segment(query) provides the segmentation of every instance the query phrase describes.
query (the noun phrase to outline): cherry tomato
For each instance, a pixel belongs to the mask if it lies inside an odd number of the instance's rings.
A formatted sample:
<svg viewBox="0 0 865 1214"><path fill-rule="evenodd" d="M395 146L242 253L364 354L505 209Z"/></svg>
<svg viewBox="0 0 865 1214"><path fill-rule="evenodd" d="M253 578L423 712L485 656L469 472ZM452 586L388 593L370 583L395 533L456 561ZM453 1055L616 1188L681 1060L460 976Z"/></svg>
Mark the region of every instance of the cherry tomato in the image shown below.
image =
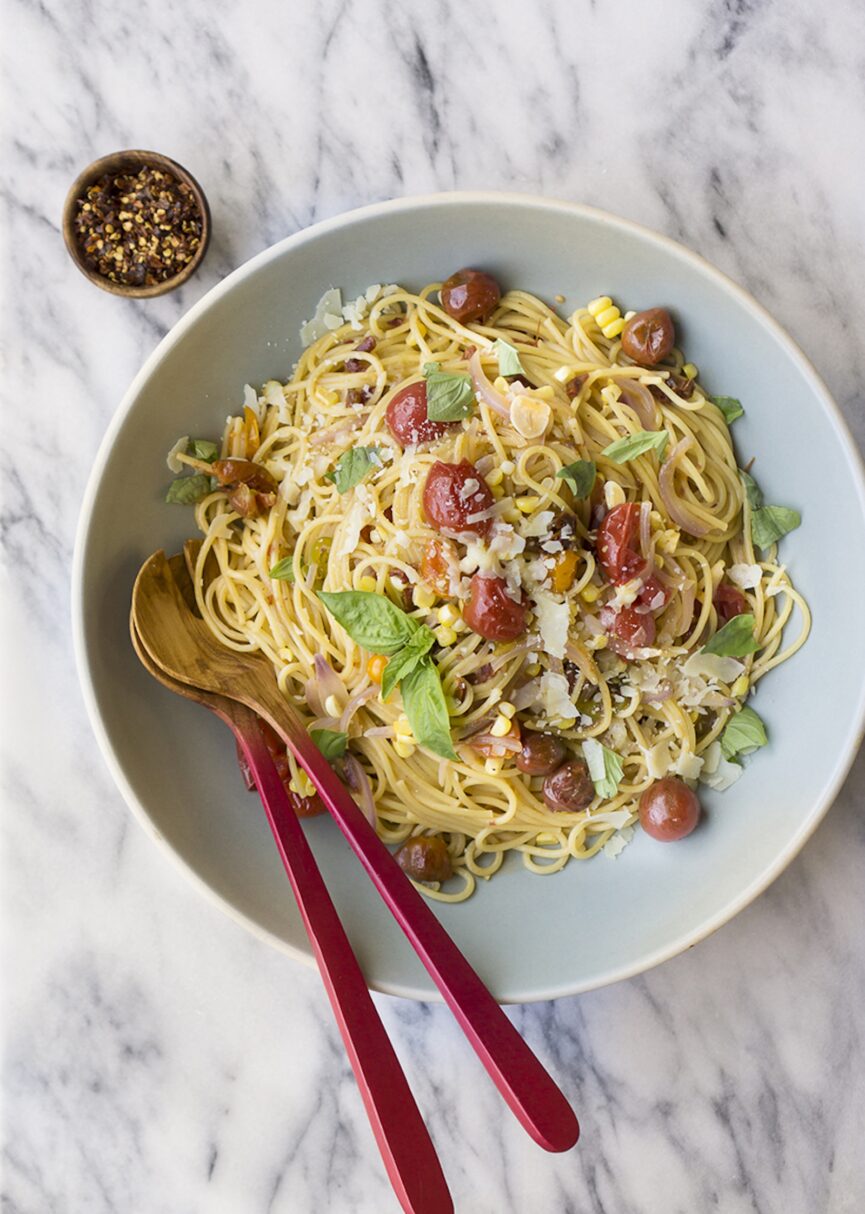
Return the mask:
<svg viewBox="0 0 865 1214"><path fill-rule="evenodd" d="M723 625L736 616L746 613L750 608L744 595L736 588L728 583L721 582L713 594L713 602L720 624Z"/></svg>
<svg viewBox="0 0 865 1214"><path fill-rule="evenodd" d="M511 598L507 591L507 584L503 578L476 573L471 579L469 595L462 615L467 625L485 639L498 642L514 640L526 632L527 606Z"/></svg>
<svg viewBox="0 0 865 1214"><path fill-rule="evenodd" d="M447 595L451 593L451 586L450 565L447 554L447 549L451 547L448 541L434 540L426 544L421 558L420 573L421 579L429 586L440 594Z"/></svg>
<svg viewBox="0 0 865 1214"><path fill-rule="evenodd" d="M578 812L588 807L595 796L595 790L586 764L582 760L574 759L561 766L553 773L547 776L544 782L542 796L548 808L557 812Z"/></svg>
<svg viewBox="0 0 865 1214"><path fill-rule="evenodd" d="M404 446L433 441L442 438L456 423L452 422L431 420L427 414L426 381L419 381L408 385L396 393L389 403L386 412L387 424L394 437Z"/></svg>
<svg viewBox="0 0 865 1214"><path fill-rule="evenodd" d="M654 617L648 612L638 612L634 606L625 606L616 613L605 611L601 613L601 619L608 631L609 647L621 656L630 658L635 649L651 646L655 640L656 628Z"/></svg>
<svg viewBox="0 0 865 1214"><path fill-rule="evenodd" d="M457 465L437 461L428 473L423 493L423 506L426 517L431 524L450 534L474 533L485 538L489 535L492 525L491 518L477 518L473 517L490 509L494 504L495 499L486 481L476 467L466 459Z"/></svg>
<svg viewBox="0 0 865 1214"><path fill-rule="evenodd" d="M221 486L234 485L247 485L250 490L265 493L277 492L278 485L274 477L262 464L246 459L228 458L214 461L211 467Z"/></svg>
<svg viewBox="0 0 865 1214"><path fill-rule="evenodd" d="M671 351L675 342L675 331L673 322L668 311L663 308L653 308L638 313L627 322L621 334L621 343L623 351L635 362L643 366L654 366L663 360Z"/></svg>
<svg viewBox="0 0 865 1214"><path fill-rule="evenodd" d="M499 302L501 295L500 287L494 278L485 272L465 267L452 275L442 285L440 296L442 306L447 313L461 323L486 320Z"/></svg>
<svg viewBox="0 0 865 1214"><path fill-rule="evenodd" d="M563 739L555 735L535 732L527 732L523 740L522 750L517 756L515 761L518 769L529 775L550 775L564 763L567 757L568 749Z"/></svg>
<svg viewBox="0 0 865 1214"><path fill-rule="evenodd" d="M285 744L276 731L263 718L258 717L258 726L282 782L291 805L298 817L312 817L326 812L325 807L317 794L311 797L303 797L290 788L291 773ZM238 743L237 748L238 762L245 785L249 791L254 791L256 786L250 767L242 750Z"/></svg>
<svg viewBox="0 0 865 1214"><path fill-rule="evenodd" d="M652 611L659 611L665 604L668 597L667 587L653 574L644 581L643 587L636 601L637 605Z"/></svg>
<svg viewBox="0 0 865 1214"><path fill-rule="evenodd" d="M636 548L640 517L640 506L636 503L623 503L608 512L598 528L596 546L598 561L608 580L616 585L624 583L638 576L645 567L645 561Z"/></svg>
<svg viewBox="0 0 865 1214"><path fill-rule="evenodd" d="M444 840L437 836L417 836L409 839L395 852L395 859L400 868L416 881L446 881L453 873L450 855Z"/></svg>
<svg viewBox="0 0 865 1214"><path fill-rule="evenodd" d="M674 841L684 838L696 827L701 811L700 803L694 792L679 778L669 776L658 780L642 793L639 803L639 814L642 827L651 837L663 842Z"/></svg>

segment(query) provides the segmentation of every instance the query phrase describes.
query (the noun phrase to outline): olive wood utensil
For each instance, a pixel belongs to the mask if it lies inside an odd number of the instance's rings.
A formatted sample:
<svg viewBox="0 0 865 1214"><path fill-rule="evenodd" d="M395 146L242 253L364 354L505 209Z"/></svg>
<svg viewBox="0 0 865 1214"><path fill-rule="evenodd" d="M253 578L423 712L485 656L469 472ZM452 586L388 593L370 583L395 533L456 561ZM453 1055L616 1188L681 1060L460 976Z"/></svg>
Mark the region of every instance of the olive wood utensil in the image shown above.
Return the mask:
<svg viewBox="0 0 865 1214"><path fill-rule="evenodd" d="M174 680L239 701L267 720L282 737L315 786L324 803L425 966L509 1107L530 1135L546 1150L563 1152L575 1144L579 1135L578 1120L558 1087L515 1029L431 910L398 865L310 737L301 717L279 690L270 662L261 653L236 653L219 644L205 624L188 610L163 552L158 551L144 563L134 584L132 610L136 631L153 660Z"/></svg>
<svg viewBox="0 0 865 1214"><path fill-rule="evenodd" d="M245 705L172 679L153 661L137 633L133 617L129 620L133 647L146 670L168 689L207 707L230 727L248 762L292 888L391 1184L406 1214L452 1214L453 1205L438 1157L387 1033L372 1000L365 979L329 895L303 831L259 729L255 713ZM187 602L195 604L190 582L184 586L183 557L171 557L172 570Z"/></svg>

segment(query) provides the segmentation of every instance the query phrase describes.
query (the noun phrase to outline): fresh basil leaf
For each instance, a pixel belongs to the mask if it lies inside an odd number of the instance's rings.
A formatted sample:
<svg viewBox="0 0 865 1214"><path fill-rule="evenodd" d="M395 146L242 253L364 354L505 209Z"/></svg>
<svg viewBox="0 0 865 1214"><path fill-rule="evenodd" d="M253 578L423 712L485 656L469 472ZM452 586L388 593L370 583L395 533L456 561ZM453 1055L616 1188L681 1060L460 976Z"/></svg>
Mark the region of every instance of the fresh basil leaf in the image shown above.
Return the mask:
<svg viewBox="0 0 865 1214"><path fill-rule="evenodd" d="M744 707L730 719L721 736L720 742L723 755L727 760L740 753L746 753L766 745L768 740L764 723L755 711L749 707Z"/></svg>
<svg viewBox="0 0 865 1214"><path fill-rule="evenodd" d="M658 460L662 459L667 446L669 436L666 430L659 431L640 431L617 440L606 447L602 452L604 456L618 463L627 462L651 450L657 450Z"/></svg>
<svg viewBox="0 0 865 1214"><path fill-rule="evenodd" d="M191 440L191 453L194 457L206 462L211 463L218 457L219 451L219 447L216 443L209 440L197 439Z"/></svg>
<svg viewBox="0 0 865 1214"><path fill-rule="evenodd" d="M321 728L310 730L310 736L322 755L329 761L342 757L346 752L348 736L345 732Z"/></svg>
<svg viewBox="0 0 865 1214"><path fill-rule="evenodd" d="M593 489L596 477L596 466L593 461L579 460L562 468L556 473L557 477L566 480L576 498L581 499L587 497Z"/></svg>
<svg viewBox="0 0 865 1214"><path fill-rule="evenodd" d="M428 653L423 656L413 670L402 678L400 685L404 710L417 743L443 758L456 760L457 756L453 748L450 731L450 720L438 670Z"/></svg>
<svg viewBox="0 0 865 1214"><path fill-rule="evenodd" d="M354 447L342 453L332 470L326 473L326 478L334 483L339 493L344 494L361 482L372 469L383 465L376 447Z"/></svg>
<svg viewBox="0 0 865 1214"><path fill-rule="evenodd" d="M332 616L337 620L357 644L374 653L392 655L405 646L420 626L385 596L373 592L361 591L328 592L318 591L318 596Z"/></svg>
<svg viewBox="0 0 865 1214"><path fill-rule="evenodd" d="M496 339L492 348L497 357L500 376L507 377L517 375L524 375L525 371L521 363L519 353L515 347L502 339Z"/></svg>
<svg viewBox="0 0 865 1214"><path fill-rule="evenodd" d="M424 365L424 374L426 381L427 415L430 420L439 421L457 421L467 417L471 413L475 398L470 376L460 373L452 373L441 370L438 364L429 363Z"/></svg>
<svg viewBox="0 0 865 1214"><path fill-rule="evenodd" d="M796 510L782 506L764 505L764 496L753 478L746 471L739 469L748 503L751 508L751 538L756 547L766 549L790 532L801 526L801 514Z"/></svg>
<svg viewBox="0 0 865 1214"><path fill-rule="evenodd" d="M287 556L276 563L269 571L268 575L271 579L278 580L285 580L293 584L295 579L292 556Z"/></svg>
<svg viewBox="0 0 865 1214"><path fill-rule="evenodd" d="M763 503L763 495L756 482L746 470L740 469L740 477L743 483L747 502L753 510L761 507Z"/></svg>
<svg viewBox="0 0 865 1214"><path fill-rule="evenodd" d="M414 670L426 653L428 653L435 641L435 635L430 629L422 625L415 632L404 647L390 657L383 673L381 688L382 699L387 700L398 682Z"/></svg>
<svg viewBox="0 0 865 1214"><path fill-rule="evenodd" d="M204 474L196 474L192 476L182 476L173 481L168 490L165 499L167 503L188 505L195 503L207 496L212 490L212 478Z"/></svg>
<svg viewBox="0 0 865 1214"><path fill-rule="evenodd" d="M754 614L744 613L734 617L719 629L703 648L702 652L721 656L740 657L756 651L759 646L753 635L755 623Z"/></svg>
<svg viewBox="0 0 865 1214"><path fill-rule="evenodd" d="M582 749L596 793L601 799L608 800L615 796L623 773L623 761L618 754L593 738L583 740Z"/></svg>
<svg viewBox="0 0 865 1214"><path fill-rule="evenodd" d="M770 505L758 508L752 512L751 519L752 539L757 548L767 549L785 535L799 527L801 523L801 516L799 512L790 508Z"/></svg>
<svg viewBox="0 0 865 1214"><path fill-rule="evenodd" d="M711 396L710 399L721 411L728 426L735 420L746 413L741 403L738 399L727 396Z"/></svg>

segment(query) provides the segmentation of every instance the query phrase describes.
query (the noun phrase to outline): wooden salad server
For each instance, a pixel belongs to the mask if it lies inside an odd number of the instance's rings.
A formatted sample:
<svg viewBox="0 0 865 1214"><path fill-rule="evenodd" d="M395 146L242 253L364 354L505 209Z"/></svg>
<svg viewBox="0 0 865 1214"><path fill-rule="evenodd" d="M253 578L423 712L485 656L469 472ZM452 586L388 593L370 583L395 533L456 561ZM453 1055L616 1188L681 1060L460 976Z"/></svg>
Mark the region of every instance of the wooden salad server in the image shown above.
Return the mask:
<svg viewBox="0 0 865 1214"><path fill-rule="evenodd" d="M142 565L133 590L133 617L138 636L155 662L171 679L245 704L277 730L312 781L324 803L425 966L509 1107L530 1135L548 1151L565 1151L575 1144L580 1133L577 1118L559 1088L502 1011L427 904L398 865L310 737L301 717L279 690L271 664L262 653L237 653L221 645L204 623L186 605L163 552L156 552Z"/></svg>
<svg viewBox="0 0 865 1214"><path fill-rule="evenodd" d="M207 707L230 727L247 760L292 887L389 1179L406 1214L452 1214L453 1204L438 1157L392 1045L370 995L367 984L258 725L256 714L244 705L223 696L176 681L154 662L136 630L134 610L129 623L133 646L145 669L168 689ZM171 558L170 567L189 604L194 605L194 594L181 556Z"/></svg>

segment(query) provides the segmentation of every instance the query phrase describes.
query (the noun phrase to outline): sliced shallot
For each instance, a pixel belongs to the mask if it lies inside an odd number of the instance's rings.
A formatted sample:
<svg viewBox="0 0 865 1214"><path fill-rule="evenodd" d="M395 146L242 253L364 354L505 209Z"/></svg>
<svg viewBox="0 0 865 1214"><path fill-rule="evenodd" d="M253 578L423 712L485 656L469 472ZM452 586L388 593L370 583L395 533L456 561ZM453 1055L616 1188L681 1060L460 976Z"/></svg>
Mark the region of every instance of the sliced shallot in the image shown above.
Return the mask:
<svg viewBox="0 0 865 1214"><path fill-rule="evenodd" d="M479 350L475 350L468 362L469 371L476 394L481 399L491 408L505 418L510 418L510 410L506 400L493 386L484 372L481 363Z"/></svg>
<svg viewBox="0 0 865 1214"><path fill-rule="evenodd" d="M689 434L678 442L661 466L659 477L660 494L670 517L681 529L698 538L705 536L712 530L711 525L705 523L691 512L686 503L677 496L674 489L674 477L677 465L685 452L695 440Z"/></svg>

